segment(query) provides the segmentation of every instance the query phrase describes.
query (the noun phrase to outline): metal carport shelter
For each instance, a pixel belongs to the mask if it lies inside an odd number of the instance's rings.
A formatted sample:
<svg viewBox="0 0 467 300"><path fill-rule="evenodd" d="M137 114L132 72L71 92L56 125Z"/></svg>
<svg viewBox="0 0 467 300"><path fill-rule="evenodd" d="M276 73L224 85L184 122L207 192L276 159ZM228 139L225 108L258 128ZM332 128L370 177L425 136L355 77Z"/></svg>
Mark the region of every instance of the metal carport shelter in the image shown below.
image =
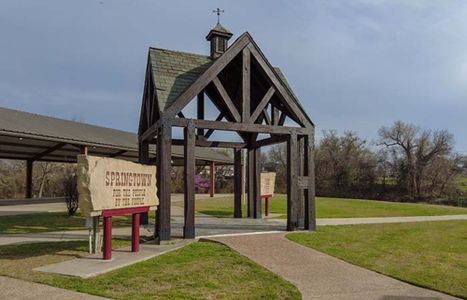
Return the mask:
<svg viewBox="0 0 467 300"><path fill-rule="evenodd" d="M77 157L85 147L88 154L92 155L117 158L132 161L138 161L138 136L134 133L107 128L93 125L14 110L0 107L0 158L5 159L25 160L27 164L26 181L26 197L30 198L32 194L32 171L34 161L42 161L72 163L76 163ZM229 165L233 163L233 159L221 153L205 148L196 148L196 165L210 165L213 174L214 164L223 165ZM172 157L173 165L183 165L184 155L183 146L172 146ZM155 149L150 149L150 160L155 162Z"/></svg>

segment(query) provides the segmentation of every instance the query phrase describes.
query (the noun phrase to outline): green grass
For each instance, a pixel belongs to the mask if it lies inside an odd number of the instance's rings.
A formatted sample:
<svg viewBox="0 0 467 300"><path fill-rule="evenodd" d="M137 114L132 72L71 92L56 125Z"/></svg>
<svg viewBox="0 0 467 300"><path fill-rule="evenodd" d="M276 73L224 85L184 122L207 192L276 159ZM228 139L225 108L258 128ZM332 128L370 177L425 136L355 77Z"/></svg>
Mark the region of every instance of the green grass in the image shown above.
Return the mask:
<svg viewBox="0 0 467 300"><path fill-rule="evenodd" d="M87 242L61 242L57 243L43 243L6 246L0 246L0 275L8 276L34 282L38 282L58 287L116 299L274 299L300 299L301 295L297 288L290 283L225 246L219 244L198 242L189 245L180 249L140 263L88 279L75 278L61 275L37 272L31 270L37 267L84 255L86 250ZM115 241L120 246L126 243Z"/></svg>
<svg viewBox="0 0 467 300"><path fill-rule="evenodd" d="M313 248L357 265L424 287L430 288L461 297L467 298L467 221L446 221L407 223L337 226L323 226L313 233L305 232L288 234L287 238L302 245Z"/></svg>
<svg viewBox="0 0 467 300"><path fill-rule="evenodd" d="M339 198L331 198L317 197L317 218L342 218L365 217L386 217L409 216L425 216L440 215L467 214L467 208L456 207L426 204L404 203L370 200L351 199ZM218 217L233 217L233 197L221 197L223 198L202 199L196 200L195 207L198 212L211 215ZM270 207L271 213L279 214L281 218L285 217L287 209L286 200L286 196L282 194L276 194L270 202ZM246 215L246 206L242 207L243 215Z"/></svg>
<svg viewBox="0 0 467 300"><path fill-rule="evenodd" d="M41 213L7 216L0 216L0 234L20 234L38 232L72 230L78 230L85 229L85 217L80 216L79 214L74 216L69 216L64 212L60 212L56 213ZM121 216L113 216L113 224L115 227L124 226L131 226L131 215L125 215ZM154 214L155 213L151 213L152 219Z"/></svg>
<svg viewBox="0 0 467 300"><path fill-rule="evenodd" d="M467 193L467 177L460 177L455 179L455 183L457 184L459 188L463 193Z"/></svg>

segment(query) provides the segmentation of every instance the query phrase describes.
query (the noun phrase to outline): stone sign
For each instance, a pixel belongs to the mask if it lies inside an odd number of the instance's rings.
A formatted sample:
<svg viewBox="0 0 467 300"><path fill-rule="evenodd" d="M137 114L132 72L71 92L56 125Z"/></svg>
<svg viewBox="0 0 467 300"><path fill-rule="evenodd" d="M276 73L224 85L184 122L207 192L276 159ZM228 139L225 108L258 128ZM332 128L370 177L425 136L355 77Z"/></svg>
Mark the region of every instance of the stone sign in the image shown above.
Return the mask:
<svg viewBox="0 0 467 300"><path fill-rule="evenodd" d="M260 195L263 196L270 196L272 197L274 193L275 181L276 173L272 172L268 172L266 173L261 173L261 184Z"/></svg>
<svg viewBox="0 0 467 300"><path fill-rule="evenodd" d="M139 164L119 159L99 157L86 155L78 155L78 181L77 186L79 194L79 206L81 213L85 216L94 216L101 215L102 211L106 210L149 206L154 208L159 202L156 193L156 167L152 166Z"/></svg>

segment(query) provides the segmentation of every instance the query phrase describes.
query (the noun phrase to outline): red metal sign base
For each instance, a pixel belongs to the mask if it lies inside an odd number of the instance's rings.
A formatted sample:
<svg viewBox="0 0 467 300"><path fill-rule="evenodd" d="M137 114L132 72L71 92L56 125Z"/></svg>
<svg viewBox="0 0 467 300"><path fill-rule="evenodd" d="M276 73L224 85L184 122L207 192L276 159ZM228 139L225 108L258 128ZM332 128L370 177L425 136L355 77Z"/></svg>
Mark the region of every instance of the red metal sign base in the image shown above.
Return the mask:
<svg viewBox="0 0 467 300"><path fill-rule="evenodd" d="M132 214L132 252L139 252L139 240L140 214L149 211L149 207L138 207L134 208L127 208L108 210L101 212L104 220L104 238L103 260L110 260L112 253L112 216L128 214Z"/></svg>

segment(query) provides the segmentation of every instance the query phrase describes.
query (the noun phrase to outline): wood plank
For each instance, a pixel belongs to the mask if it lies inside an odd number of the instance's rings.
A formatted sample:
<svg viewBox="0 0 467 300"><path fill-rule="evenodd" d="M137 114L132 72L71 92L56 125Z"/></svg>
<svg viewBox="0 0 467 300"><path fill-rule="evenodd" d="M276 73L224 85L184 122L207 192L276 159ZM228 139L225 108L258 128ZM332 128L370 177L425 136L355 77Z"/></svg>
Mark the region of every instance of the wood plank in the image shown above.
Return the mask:
<svg viewBox="0 0 467 300"><path fill-rule="evenodd" d="M297 214L297 201L298 193L297 182L298 164L297 160L298 150L297 135L294 133L292 133L289 138L287 145L287 231L294 231L297 227L298 223Z"/></svg>
<svg viewBox="0 0 467 300"><path fill-rule="evenodd" d="M204 92L202 92L198 94L197 99L197 119L201 119L204 120L205 118L205 101ZM197 135L202 136L200 135L204 135L204 129L202 128L198 128L197 131Z"/></svg>
<svg viewBox="0 0 467 300"><path fill-rule="evenodd" d="M251 70L250 51L248 48L244 48L242 54L242 106L241 104L242 110L242 122L246 123L250 122L250 118L251 108L250 109L251 101Z"/></svg>
<svg viewBox="0 0 467 300"><path fill-rule="evenodd" d="M234 152L234 218L242 218L242 162L242 150L240 149L235 149Z"/></svg>
<svg viewBox="0 0 467 300"><path fill-rule="evenodd" d="M315 177L314 154L313 146L314 142L314 132L313 132L305 137L304 150L305 154L304 171L308 178L308 187L305 193L304 206L305 204L305 217L304 226L305 230L316 230L316 213L315 190Z"/></svg>
<svg viewBox="0 0 467 300"><path fill-rule="evenodd" d="M194 209L195 193L195 128L192 122L186 127L184 129L184 138L185 142L184 149L184 218L184 225L183 234L185 239L193 239L195 236L195 213Z"/></svg>
<svg viewBox="0 0 467 300"><path fill-rule="evenodd" d="M251 116L251 121L254 122L258 119L259 115L263 112L264 109L267 105L271 99L275 92L275 91L274 87L271 86L263 97L262 99L254 111Z"/></svg>
<svg viewBox="0 0 467 300"><path fill-rule="evenodd" d="M227 109L227 113L231 115L236 122L241 122L241 117L237 109L231 99L218 77L215 77L213 81L214 85L219 93L223 102Z"/></svg>
<svg viewBox="0 0 467 300"><path fill-rule="evenodd" d="M207 120L183 119L178 118L172 120L174 126L181 127L186 127L189 121L193 120L195 127L202 127L206 129L222 130L227 131L251 132L256 133L265 133L283 135L291 134L292 132L303 135L308 133L310 129L298 127L277 126L257 124L251 124L228 122L220 122Z"/></svg>
<svg viewBox="0 0 467 300"><path fill-rule="evenodd" d="M176 101L166 110L166 114L173 117L180 111L200 92L224 69L231 60L245 48L248 43L250 43L251 39L248 33L244 33L230 46L224 54L214 61L212 65L200 76L199 76L191 86L180 95Z"/></svg>

